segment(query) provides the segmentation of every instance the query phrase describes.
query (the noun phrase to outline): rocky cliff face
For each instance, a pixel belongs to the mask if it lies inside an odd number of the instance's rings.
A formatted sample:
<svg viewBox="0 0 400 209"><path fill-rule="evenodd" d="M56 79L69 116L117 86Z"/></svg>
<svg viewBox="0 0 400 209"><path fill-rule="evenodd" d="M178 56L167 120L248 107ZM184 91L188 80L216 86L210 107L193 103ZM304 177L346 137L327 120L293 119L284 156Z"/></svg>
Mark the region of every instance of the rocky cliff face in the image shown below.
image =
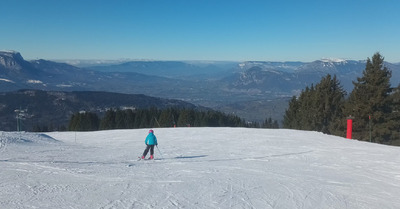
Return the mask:
<svg viewBox="0 0 400 209"><path fill-rule="evenodd" d="M11 69L17 69L17 70L22 68L23 62L26 62L23 58L20 53L12 51L0 51L0 66L3 66L4 68Z"/></svg>

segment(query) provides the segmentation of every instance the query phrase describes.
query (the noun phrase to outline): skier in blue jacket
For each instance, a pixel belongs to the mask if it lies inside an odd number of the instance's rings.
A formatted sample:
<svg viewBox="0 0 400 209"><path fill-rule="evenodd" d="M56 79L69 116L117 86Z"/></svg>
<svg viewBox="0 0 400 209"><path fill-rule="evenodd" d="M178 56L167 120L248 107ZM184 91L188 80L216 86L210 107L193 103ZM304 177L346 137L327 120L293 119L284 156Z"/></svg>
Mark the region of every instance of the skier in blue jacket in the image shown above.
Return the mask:
<svg viewBox="0 0 400 209"><path fill-rule="evenodd" d="M147 136L145 140L145 143L147 146L141 158L142 159L144 159L146 156L149 150L150 150L150 158L148 159L154 159L154 146L156 146L158 145L156 135L155 137L154 132L153 130L149 130L149 134Z"/></svg>

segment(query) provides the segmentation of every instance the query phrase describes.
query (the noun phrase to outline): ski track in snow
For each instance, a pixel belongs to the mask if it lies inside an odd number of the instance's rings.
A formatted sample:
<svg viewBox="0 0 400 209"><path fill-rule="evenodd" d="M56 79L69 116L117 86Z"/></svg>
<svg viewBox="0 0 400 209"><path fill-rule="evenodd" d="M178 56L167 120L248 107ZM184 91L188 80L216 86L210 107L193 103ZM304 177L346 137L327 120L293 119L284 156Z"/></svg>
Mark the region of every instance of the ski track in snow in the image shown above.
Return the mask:
<svg viewBox="0 0 400 209"><path fill-rule="evenodd" d="M103 209L126 208L264 208L293 208L297 209L314 208L400 208L400 148L362 142L306 131L229 128L162 128L154 129L159 141L159 149L155 149L156 160L136 160L145 149L144 140L148 130L121 130L90 132L54 132L45 134L0 132L0 208L88 208Z"/></svg>

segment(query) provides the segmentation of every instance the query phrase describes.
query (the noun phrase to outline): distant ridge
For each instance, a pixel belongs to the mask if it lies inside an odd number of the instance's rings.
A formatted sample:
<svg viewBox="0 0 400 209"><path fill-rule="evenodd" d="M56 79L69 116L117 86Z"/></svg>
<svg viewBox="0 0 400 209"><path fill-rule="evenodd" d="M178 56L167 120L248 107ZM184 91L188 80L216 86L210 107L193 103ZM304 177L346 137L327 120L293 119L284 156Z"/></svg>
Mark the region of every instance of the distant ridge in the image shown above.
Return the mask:
<svg viewBox="0 0 400 209"><path fill-rule="evenodd" d="M74 92L51 91L33 90L26 89L13 92L0 93L0 122L2 131L14 131L16 126L16 110L20 109L24 110L24 126L23 130L31 130L36 126L53 126L56 130L67 124L72 114L81 111L95 112L100 114L104 113L107 109L133 109L138 108L142 109L153 107L163 109L171 107L193 109L205 109L207 108L197 106L190 103L177 100L152 97L146 96L142 94L128 94L104 92L92 92L88 91Z"/></svg>
<svg viewBox="0 0 400 209"><path fill-rule="evenodd" d="M299 62L295 61L285 62L253 61L240 62L208 61L204 62L198 61L162 61L148 60L136 61L128 60L122 63L105 63L84 68L42 59L28 61L24 60L20 53L13 51L0 52L0 92L16 91L20 89L35 89L49 91L89 91L112 92L131 94L142 94L157 97L176 99L190 102L197 105L206 106L227 113L241 113L240 117L245 118L250 121L263 121L272 114L276 109L265 110L265 101L280 100L278 105L282 106L282 98L289 98L300 93L306 87L319 82L321 78L328 74L336 75L341 84L348 93L353 89L353 81L362 76L362 72L365 68L365 60L360 61L339 59L325 58L311 62ZM386 66L392 71L391 85L394 87L400 84L400 64L384 62ZM282 116L272 119L281 120ZM284 114L281 111L278 115Z"/></svg>

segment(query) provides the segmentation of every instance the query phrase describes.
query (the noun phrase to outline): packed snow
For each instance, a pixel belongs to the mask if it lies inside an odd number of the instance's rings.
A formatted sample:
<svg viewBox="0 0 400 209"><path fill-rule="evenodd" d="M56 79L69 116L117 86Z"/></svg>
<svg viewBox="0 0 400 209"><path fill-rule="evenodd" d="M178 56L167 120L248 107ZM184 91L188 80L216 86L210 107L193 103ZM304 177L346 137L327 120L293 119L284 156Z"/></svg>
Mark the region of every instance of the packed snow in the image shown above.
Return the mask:
<svg viewBox="0 0 400 209"><path fill-rule="evenodd" d="M148 129L102 131L94 132L54 132L42 134L32 133L0 132L0 208L90 208L94 209L117 208L285 208L295 209L306 208L400 208L400 147L387 146L305 131L238 128L159 128L154 130L159 144L155 151L155 160L137 160L145 148L144 140L148 132Z"/></svg>

